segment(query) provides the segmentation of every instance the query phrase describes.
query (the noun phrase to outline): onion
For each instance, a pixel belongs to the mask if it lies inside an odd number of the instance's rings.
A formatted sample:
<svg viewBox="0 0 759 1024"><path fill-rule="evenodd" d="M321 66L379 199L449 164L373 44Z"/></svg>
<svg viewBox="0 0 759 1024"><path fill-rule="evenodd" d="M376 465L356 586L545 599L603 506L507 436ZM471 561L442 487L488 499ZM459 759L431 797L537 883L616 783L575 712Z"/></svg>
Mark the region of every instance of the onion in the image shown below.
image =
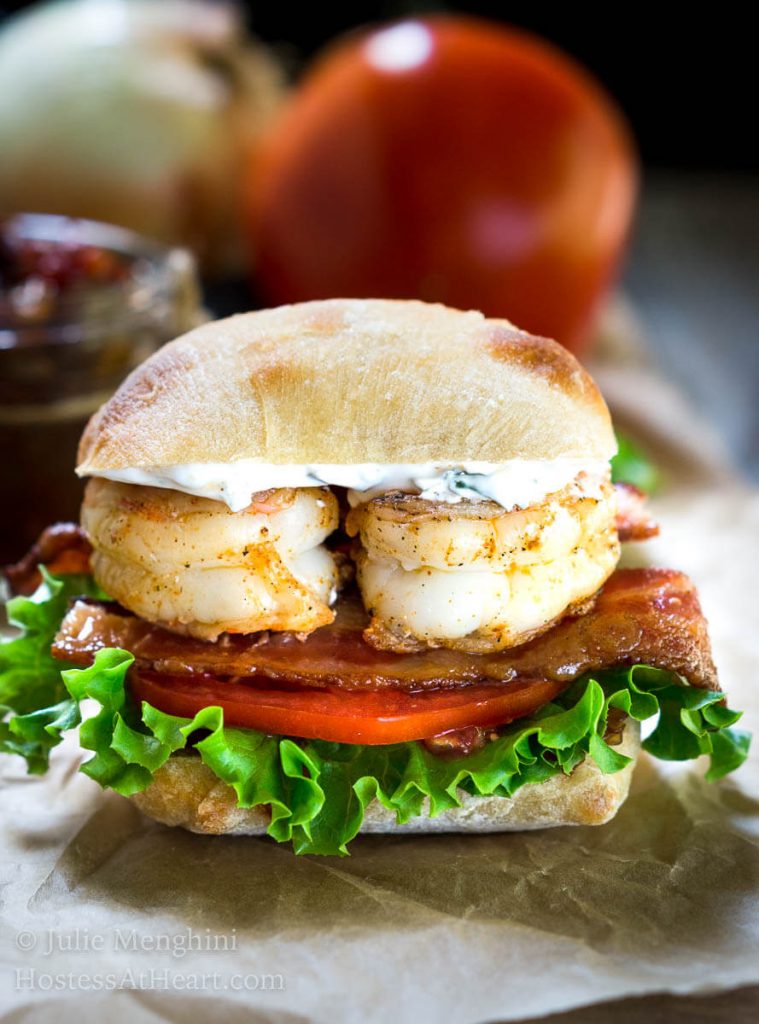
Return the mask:
<svg viewBox="0 0 759 1024"><path fill-rule="evenodd" d="M242 175L251 151L283 95L283 75L271 54L247 36L234 6L195 0L67 0L40 5L11 19L0 34L0 211L31 211L82 216L124 225L166 243L187 245L196 252L206 272L218 273L241 268L243 249L241 226Z"/></svg>

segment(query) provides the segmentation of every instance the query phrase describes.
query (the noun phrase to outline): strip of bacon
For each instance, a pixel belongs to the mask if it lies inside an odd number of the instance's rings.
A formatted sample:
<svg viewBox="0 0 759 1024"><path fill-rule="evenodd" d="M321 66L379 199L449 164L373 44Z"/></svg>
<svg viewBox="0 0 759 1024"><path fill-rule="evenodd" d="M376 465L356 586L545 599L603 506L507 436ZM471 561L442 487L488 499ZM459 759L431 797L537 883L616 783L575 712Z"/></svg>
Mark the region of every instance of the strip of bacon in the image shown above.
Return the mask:
<svg viewBox="0 0 759 1024"><path fill-rule="evenodd" d="M659 526L644 506L648 496L642 491L633 485L625 483L617 483L615 487L617 502L616 524L620 542L645 540L659 534Z"/></svg>
<svg viewBox="0 0 759 1024"><path fill-rule="evenodd" d="M139 666L170 675L209 673L226 679L255 675L287 685L339 686L349 689L394 687L415 690L538 677L569 682L588 670L642 663L680 673L694 686L719 688L706 627L694 585L685 575L671 570L632 569L616 571L601 591L592 610L581 616L567 618L547 633L522 646L492 655L474 655L442 649L400 655L371 648L361 636L367 618L357 598L342 599L335 622L299 640L291 634L272 634L255 637L226 636L215 644L166 632L115 606L84 600L77 601L64 620L52 650L55 657L79 665L89 665L100 647L122 647L134 654Z"/></svg>
<svg viewBox="0 0 759 1024"><path fill-rule="evenodd" d="M83 530L78 525L71 523L57 523L48 527L43 531L38 540L21 560L13 565L7 566L3 570L14 594L31 595L41 583L40 565L44 566L53 574L77 574L86 575L91 572L90 564L91 546Z"/></svg>

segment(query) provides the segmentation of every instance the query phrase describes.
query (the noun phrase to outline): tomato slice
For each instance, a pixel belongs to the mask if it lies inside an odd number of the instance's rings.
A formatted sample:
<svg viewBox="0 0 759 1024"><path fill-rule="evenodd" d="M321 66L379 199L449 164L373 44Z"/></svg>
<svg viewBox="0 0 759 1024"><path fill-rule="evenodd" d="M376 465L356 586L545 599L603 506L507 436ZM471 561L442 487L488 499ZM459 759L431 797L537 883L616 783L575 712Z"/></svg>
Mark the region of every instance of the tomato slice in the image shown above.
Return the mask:
<svg viewBox="0 0 759 1024"><path fill-rule="evenodd" d="M315 688L273 689L269 681L252 678L232 683L206 675L201 677L171 676L143 671L132 673L130 679L133 696L169 714L190 717L207 706L218 705L222 707L226 724L251 728L272 734L368 745L386 744L429 738L451 730L474 726L498 726L530 714L549 701L565 688L566 683L535 679L523 680L497 685L471 685L457 689L410 693L403 690L355 691Z"/></svg>

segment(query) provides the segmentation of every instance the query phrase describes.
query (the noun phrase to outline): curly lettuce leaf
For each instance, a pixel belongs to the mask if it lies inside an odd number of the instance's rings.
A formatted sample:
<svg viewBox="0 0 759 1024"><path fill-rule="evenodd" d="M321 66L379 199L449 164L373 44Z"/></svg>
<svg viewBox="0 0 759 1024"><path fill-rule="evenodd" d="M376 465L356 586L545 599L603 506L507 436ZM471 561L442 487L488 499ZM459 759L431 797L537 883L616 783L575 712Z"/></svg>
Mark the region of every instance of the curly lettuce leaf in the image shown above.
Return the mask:
<svg viewBox="0 0 759 1024"><path fill-rule="evenodd" d="M103 594L89 575L52 576L41 566L42 583L31 597L15 597L6 603L7 621L21 633L0 641L0 752L16 753L26 758L29 771L37 775L47 770L50 750L61 740L61 732L80 724L78 706L70 697L61 677L61 663L52 657L50 648L71 599L83 595L99 597Z"/></svg>
<svg viewBox="0 0 759 1024"><path fill-rule="evenodd" d="M569 773L588 755L605 774L620 771L630 760L605 741L608 710L615 708L640 721L659 714L658 724L643 746L660 759L683 760L705 754L711 758L707 779L717 779L738 767L747 757L749 735L731 728L741 715L724 707L722 693L690 688L675 674L644 666L587 674L534 715L514 723L482 750L458 759L439 758L418 743L366 746L269 736L249 729L226 727L221 707L206 707L192 719L169 715L145 703L138 709L127 694L127 674L134 656L119 649L101 650L90 668L62 670L47 651L69 597L83 592L83 581L46 579L32 599L16 599L9 612L26 633L0 646L0 695L16 712L1 726L0 749L27 757L30 771L43 771L50 751L65 730L80 727L80 744L94 754L81 769L100 784L128 796L145 789L173 753L189 748L235 792L240 807L269 806L271 811L270 835L279 842L291 842L297 853L344 854L360 828L367 806L376 799L402 823L425 812L433 816L461 804L462 793L511 797L521 786ZM82 722L81 701L95 701L100 710Z"/></svg>

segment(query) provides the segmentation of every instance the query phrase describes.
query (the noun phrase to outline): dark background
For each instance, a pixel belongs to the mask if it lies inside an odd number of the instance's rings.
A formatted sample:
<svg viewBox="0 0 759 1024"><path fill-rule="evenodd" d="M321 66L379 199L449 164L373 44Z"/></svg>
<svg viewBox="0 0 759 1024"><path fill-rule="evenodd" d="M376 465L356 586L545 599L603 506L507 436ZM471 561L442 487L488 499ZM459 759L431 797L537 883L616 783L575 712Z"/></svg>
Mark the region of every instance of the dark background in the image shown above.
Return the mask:
<svg viewBox="0 0 759 1024"><path fill-rule="evenodd" d="M533 31L554 42L592 70L614 95L632 122L645 163L660 167L726 171L759 171L759 146L756 139L754 101L757 95L754 35L747 18L736 17L726 5L707 6L698 14L695 5L643 4L596 5L477 2L450 4L407 2L364 2L356 4L283 0L256 0L238 5L246 10L249 27L261 38L278 46L294 73L303 62L330 39L361 24L418 12L459 11L490 17ZM30 4L21 2L0 2L0 10L6 14Z"/></svg>
<svg viewBox="0 0 759 1024"><path fill-rule="evenodd" d="M755 53L750 53L752 31L729 18L729 12L708 5L702 14L694 14L695 5L680 8L676 17L674 4L610 4L606 5L474 3L441 4L404 2L356 4L351 14L339 13L340 5L316 3L311 14L302 14L306 5L289 2L256 3L247 3L249 25L258 35L272 42L286 40L294 55L309 55L327 40L362 23L396 17L419 11L458 11L490 17L532 31L552 41L591 69L614 95L632 123L645 161L661 167L720 170L759 170L759 147L748 116L749 99L757 96Z"/></svg>

